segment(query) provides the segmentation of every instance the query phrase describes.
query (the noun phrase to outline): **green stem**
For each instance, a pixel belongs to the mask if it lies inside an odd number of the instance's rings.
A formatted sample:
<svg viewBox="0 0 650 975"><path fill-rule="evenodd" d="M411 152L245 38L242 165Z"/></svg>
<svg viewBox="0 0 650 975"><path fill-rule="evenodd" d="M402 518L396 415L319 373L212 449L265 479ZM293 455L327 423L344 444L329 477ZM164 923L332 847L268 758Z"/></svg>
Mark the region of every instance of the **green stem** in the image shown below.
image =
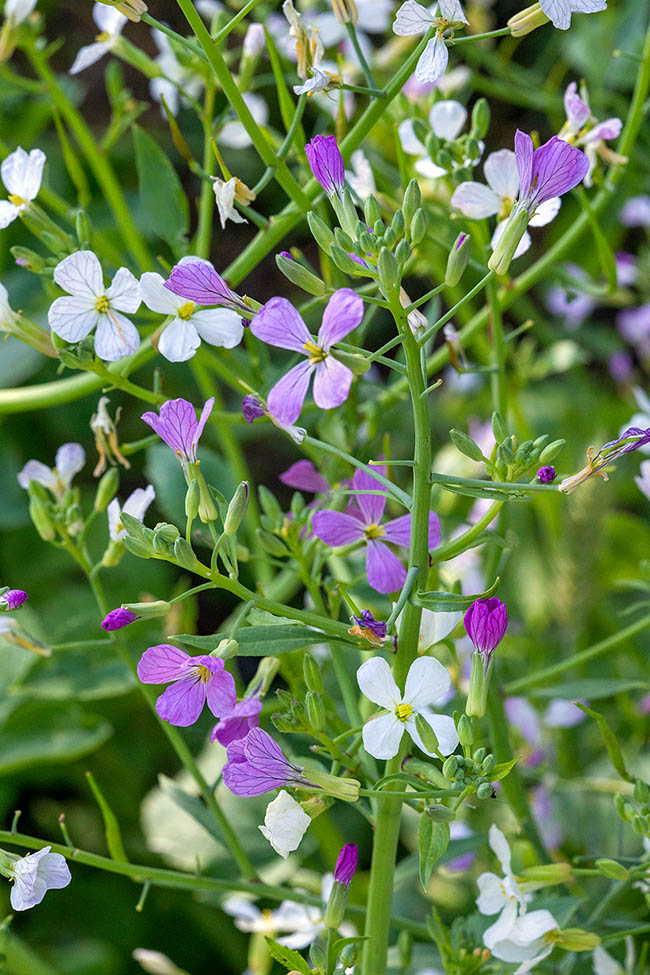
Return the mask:
<svg viewBox="0 0 650 975"><path fill-rule="evenodd" d="M210 254L215 198L212 181L207 179L201 182L198 225L195 246L195 252L198 257L207 259ZM211 81L207 83L202 116L203 132L203 168L208 177L214 174L215 161L211 145L213 119L215 99L215 86Z"/></svg>
<svg viewBox="0 0 650 975"><path fill-rule="evenodd" d="M498 293L495 278L491 277L487 283L487 294L490 313L490 321L492 329L492 349L494 370L491 374L492 397L494 408L505 421L507 417L507 388L505 380L505 346L502 317L498 299Z"/></svg>
<svg viewBox="0 0 650 975"><path fill-rule="evenodd" d="M365 57L359 42L354 24L350 22L345 24L348 34L361 68L370 90L373 92L378 92L378 90L374 77Z"/></svg>
<svg viewBox="0 0 650 975"><path fill-rule="evenodd" d="M428 339L434 336L460 309L477 295L488 283L494 277L495 271L489 271L486 275L443 316L437 321L428 327L422 334L418 336L418 341L420 345L424 345Z"/></svg>

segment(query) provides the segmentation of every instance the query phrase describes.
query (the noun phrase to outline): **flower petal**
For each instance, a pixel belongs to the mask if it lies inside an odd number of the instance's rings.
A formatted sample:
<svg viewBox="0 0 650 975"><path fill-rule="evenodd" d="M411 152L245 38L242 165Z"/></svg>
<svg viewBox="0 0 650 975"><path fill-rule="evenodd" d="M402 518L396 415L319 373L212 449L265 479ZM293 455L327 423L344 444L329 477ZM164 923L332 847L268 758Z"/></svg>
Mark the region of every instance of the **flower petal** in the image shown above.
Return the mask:
<svg viewBox="0 0 650 975"><path fill-rule="evenodd" d="M394 592L402 587L406 578L406 570L395 554L384 544L371 539L367 544L366 561L366 569L368 581L372 588L383 594Z"/></svg>
<svg viewBox="0 0 650 975"><path fill-rule="evenodd" d="M251 321L250 328L252 334L266 343L277 347L299 352L305 354L305 343L311 342L311 336L301 316L289 301L281 297L273 297L256 314Z"/></svg>
<svg viewBox="0 0 650 975"><path fill-rule="evenodd" d="M216 717L222 717L232 710L236 702L237 697L234 679L231 674L223 669L213 672L206 684L206 698L209 709Z"/></svg>
<svg viewBox="0 0 650 975"><path fill-rule="evenodd" d="M332 547L336 547L353 543L364 538L363 526L359 520L343 512L329 511L317 511L312 517L312 525L313 533L321 540Z"/></svg>
<svg viewBox="0 0 650 975"><path fill-rule="evenodd" d="M160 314L169 315L175 315L178 309L184 302L165 286L163 277L156 272L144 272L140 279L140 290L142 298L147 308Z"/></svg>
<svg viewBox="0 0 650 975"><path fill-rule="evenodd" d="M100 314L90 303L87 297L66 296L55 299L48 311L48 322L53 332L65 340L72 343L80 341L93 330L100 318Z"/></svg>
<svg viewBox="0 0 650 975"><path fill-rule="evenodd" d="M99 41L84 46L80 48L69 70L69 75L74 75L86 69L94 64L110 51L111 45L104 41Z"/></svg>
<svg viewBox="0 0 650 975"><path fill-rule="evenodd" d="M540 0L540 5L543 11L556 28L564 31L570 27L571 19L571 10L568 0Z"/></svg>
<svg viewBox="0 0 650 975"><path fill-rule="evenodd" d="M407 514L383 524L384 534L386 540L398 545L408 548L410 544L411 526L411 515Z"/></svg>
<svg viewBox="0 0 650 975"><path fill-rule="evenodd" d="M192 358L202 342L191 319L186 320L175 317L163 331L159 339L158 348L161 355L171 362L183 362Z"/></svg>
<svg viewBox="0 0 650 975"><path fill-rule="evenodd" d="M159 716L173 725L181 727L187 727L195 723L201 714L206 698L206 686L197 675L192 673L171 684L156 701L156 710Z"/></svg>
<svg viewBox="0 0 650 975"><path fill-rule="evenodd" d="M286 485L297 489L315 493L325 493L329 492L329 484L325 479L317 470L315 466L311 461L304 459L296 462L285 471L279 475L279 480Z"/></svg>
<svg viewBox="0 0 650 975"><path fill-rule="evenodd" d="M485 872L477 878L477 886L479 890L479 895L476 900L476 904L481 914L488 915L492 915L501 911L505 906L509 899L504 888L502 878L491 872Z"/></svg>
<svg viewBox="0 0 650 975"><path fill-rule="evenodd" d="M93 252L88 250L84 250L73 253L59 262L56 266L53 273L54 281L65 291L74 296L86 298L94 307L94 300L99 296L104 294L102 269L99 260Z"/></svg>
<svg viewBox="0 0 650 975"><path fill-rule="evenodd" d="M30 460L25 465L22 470L18 473L17 478L19 484L22 488L27 489L30 481L34 481L49 489L54 488L57 483L57 479L53 470L41 462L36 460Z"/></svg>
<svg viewBox="0 0 650 975"><path fill-rule="evenodd" d="M501 830L495 824L491 824L488 834L489 840L489 845L497 857L501 865L504 875L511 875L511 851L507 839Z"/></svg>
<svg viewBox="0 0 650 975"><path fill-rule="evenodd" d="M422 84L435 82L444 74L448 63L448 49L443 39L436 35L428 43L419 59L414 72L416 80Z"/></svg>
<svg viewBox="0 0 650 975"><path fill-rule="evenodd" d="M490 188L501 198L505 198L514 201L517 197L519 190L519 174L516 156L512 150L504 149L489 154L484 163L484 174Z"/></svg>
<svg viewBox="0 0 650 975"><path fill-rule="evenodd" d="M111 362L119 360L137 351L140 339L138 331L134 324L117 311L109 310L108 314L100 314L95 336L95 352L100 359Z"/></svg>
<svg viewBox="0 0 650 975"><path fill-rule="evenodd" d="M394 714L386 714L370 720L364 725L362 734L364 747L367 752L374 757L381 760L389 759L397 755L404 732L404 725Z"/></svg>
<svg viewBox="0 0 650 975"><path fill-rule="evenodd" d="M392 711L402 701L402 695L395 681L389 664L383 657L375 656L365 661L359 668L356 675L358 685L361 691L368 700Z"/></svg>
<svg viewBox="0 0 650 975"><path fill-rule="evenodd" d="M460 133L467 119L467 109L459 102L448 98L435 103L429 114L429 121L435 135L439 138L450 141L454 141Z"/></svg>
<svg viewBox="0 0 650 975"><path fill-rule="evenodd" d="M397 11L393 25L393 32L399 36L409 36L423 34L428 30L433 22L433 18L429 10L425 8L414 0L406 0Z"/></svg>
<svg viewBox="0 0 650 975"><path fill-rule="evenodd" d="M137 676L143 683L158 684L168 683L184 675L191 663L190 655L171 645L163 644L148 648L143 654L137 666Z"/></svg>
<svg viewBox="0 0 650 975"><path fill-rule="evenodd" d="M311 823L311 819L298 802L284 790L281 790L276 798L268 804L265 815L264 825L258 827L277 854L287 860L289 853L297 849L307 829Z"/></svg>
<svg viewBox="0 0 650 975"><path fill-rule="evenodd" d="M75 474L81 471L85 463L85 451L81 444L74 442L62 444L57 451L55 461L56 471L64 485L69 486Z"/></svg>
<svg viewBox="0 0 650 975"><path fill-rule="evenodd" d="M398 135L403 151L409 155L424 156L428 155L425 145L420 141L415 133L414 124L412 119L407 119L400 123L398 127Z"/></svg>
<svg viewBox="0 0 650 975"><path fill-rule="evenodd" d="M483 219L498 213L500 206L500 198L493 190L481 183L470 181L465 181L460 184L453 193L451 204L467 217L471 219Z"/></svg>
<svg viewBox="0 0 650 975"><path fill-rule="evenodd" d="M318 363L315 368L313 393L314 401L320 409L332 409L341 405L347 399L354 375L350 369L329 354L326 359Z"/></svg>
<svg viewBox="0 0 650 975"><path fill-rule="evenodd" d="M111 307L123 312L131 314L137 311L142 301L140 286L138 281L129 269L121 266L116 273L110 286L105 293L111 304Z"/></svg>
<svg viewBox="0 0 650 975"><path fill-rule="evenodd" d="M515 136L515 154L519 176L520 194L523 196L527 194L531 184L533 156L533 142L529 135L517 129Z"/></svg>
<svg viewBox="0 0 650 975"><path fill-rule="evenodd" d="M380 494L357 494L356 499L366 524L380 523L386 503L386 493ZM361 469L356 469L352 481L352 486L355 491L379 490L384 491L382 484L374 477L366 471ZM381 476L386 477L387 469L385 465L373 465Z"/></svg>
<svg viewBox="0 0 650 975"><path fill-rule="evenodd" d="M545 226L553 220L561 208L561 201L560 197L553 197L539 205L529 221L529 226L536 227Z"/></svg>
<svg viewBox="0 0 650 975"><path fill-rule="evenodd" d="M340 288L330 298L323 314L321 326L318 335L318 345L327 350L334 344L342 339L360 324L363 316L363 302L360 296L348 288Z"/></svg>
<svg viewBox="0 0 650 975"><path fill-rule="evenodd" d="M32 150L28 153L19 146L15 151L5 158L0 167L0 172L3 182L9 193L17 196L26 201L32 201L37 195L41 185L43 168L46 160L45 154L39 149Z"/></svg>
<svg viewBox="0 0 650 975"><path fill-rule="evenodd" d="M238 345L241 341L244 331L241 316L232 310L221 308L196 311L192 316L191 321L202 339L212 345L230 349Z"/></svg>
<svg viewBox="0 0 650 975"><path fill-rule="evenodd" d="M436 659L432 657L420 657L411 664L406 680L403 700L412 706L415 712L433 704L446 696L451 684L451 678L446 668Z"/></svg>
<svg viewBox="0 0 650 975"><path fill-rule="evenodd" d="M299 417L309 385L311 374L314 368L307 359L290 369L271 389L267 398L268 411L284 426L293 424Z"/></svg>
<svg viewBox="0 0 650 975"><path fill-rule="evenodd" d="M152 485L148 485L145 489L139 488L135 489L123 505L121 510L142 522L145 514L148 508L155 498L155 490Z"/></svg>
<svg viewBox="0 0 650 975"><path fill-rule="evenodd" d="M0 200L0 229L4 229L10 225L18 216L21 211L22 207L19 207L7 200Z"/></svg>

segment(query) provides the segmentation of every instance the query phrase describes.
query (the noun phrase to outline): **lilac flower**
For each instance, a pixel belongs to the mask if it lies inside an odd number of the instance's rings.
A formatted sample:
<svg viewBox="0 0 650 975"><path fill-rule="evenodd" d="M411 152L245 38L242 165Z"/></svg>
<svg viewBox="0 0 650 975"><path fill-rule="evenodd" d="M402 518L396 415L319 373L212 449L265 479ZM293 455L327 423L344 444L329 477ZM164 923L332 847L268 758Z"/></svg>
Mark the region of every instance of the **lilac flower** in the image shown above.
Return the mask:
<svg viewBox="0 0 650 975"><path fill-rule="evenodd" d="M245 738L232 741L227 748L228 761L223 770L223 781L234 795L245 797L257 796L288 785L307 784L302 768L288 761L275 741L267 732L260 728L254 728L248 732Z"/></svg>
<svg viewBox="0 0 650 975"><path fill-rule="evenodd" d="M242 311L249 316L251 310L241 297L229 288L225 281L208 262L199 260L177 265L173 268L167 281L164 282L164 287L173 293L201 305L220 305L236 311Z"/></svg>
<svg viewBox="0 0 650 975"><path fill-rule="evenodd" d="M28 599L28 595L25 591L19 590L8 590L0 595L0 605L5 607L9 611L17 609Z"/></svg>
<svg viewBox="0 0 650 975"><path fill-rule="evenodd" d="M548 484L554 482L556 475L556 470L551 466L543 466L537 472L536 477L540 484Z"/></svg>
<svg viewBox="0 0 650 975"><path fill-rule="evenodd" d="M48 890L65 888L71 881L71 875L65 859L61 854L51 852L51 847L47 846L36 852L15 860L10 869L14 881L10 896L11 905L14 910L21 911L40 904Z"/></svg>
<svg viewBox="0 0 650 975"><path fill-rule="evenodd" d="M576 81L569 84L565 92L564 103L567 120L559 135L569 143L584 148L589 159L590 166L585 178L585 185L590 187L593 183L591 175L596 164L598 155L610 163L627 161L607 147L605 142L619 137L623 122L618 118L610 118L602 122L597 122L592 117L589 105L578 93Z"/></svg>
<svg viewBox="0 0 650 975"><path fill-rule="evenodd" d="M620 351L613 354L608 361L608 367L611 375L615 382L620 383L624 383L630 380L633 369L632 359L628 353L624 351Z"/></svg>
<svg viewBox="0 0 650 975"><path fill-rule="evenodd" d="M329 494L330 487L327 481L317 470L315 466L311 461L304 459L294 463L285 471L279 475L279 479L284 485L308 492Z"/></svg>
<svg viewBox="0 0 650 975"><path fill-rule="evenodd" d="M577 329L596 307L597 303L593 296L581 291L577 285L567 284L558 284L551 287L546 298L547 309L559 317L563 317L565 326L571 330ZM577 281L588 281L588 276L582 268L572 263L567 263L564 268Z"/></svg>
<svg viewBox="0 0 650 975"><path fill-rule="evenodd" d="M195 410L191 403L181 398L165 402L160 408L159 415L150 411L143 414L142 418L175 453L186 472L188 464L195 464L197 460L197 445L214 405L214 398L210 397L205 403L199 419L197 420Z"/></svg>
<svg viewBox="0 0 650 975"><path fill-rule="evenodd" d="M465 613L464 622L468 635L474 645L476 653L482 656L486 665L490 661L493 651L503 638L507 627L508 620L506 604L496 597L485 599L479 599L474 602Z"/></svg>
<svg viewBox="0 0 650 975"><path fill-rule="evenodd" d="M616 315L616 327L624 340L634 346L643 357L647 356L650 349L650 302L633 308L624 309Z"/></svg>
<svg viewBox="0 0 650 975"><path fill-rule="evenodd" d="M620 212L620 222L624 227L650 226L650 195L643 194L628 199L623 206Z"/></svg>
<svg viewBox="0 0 650 975"><path fill-rule="evenodd" d="M380 525L386 502L386 493L377 494L356 494L357 505L346 512L320 511L315 513L312 519L313 533L328 545L336 547L357 542L366 542L366 569L368 581L372 588L381 593L391 593L401 588L406 578L406 571L396 555L384 544L384 540L393 544L405 547L410 546L411 524L411 515L405 515ZM355 491L375 490L380 486L375 478L364 471L356 470L352 482ZM435 548L440 540L440 528L438 516L430 511L429 521L428 544L429 549ZM385 466L377 465L377 472L386 476Z"/></svg>
<svg viewBox="0 0 650 975"><path fill-rule="evenodd" d="M259 726L259 716L262 706L262 701L256 697L249 697L234 703L230 711L226 712L215 726L210 737L211 742L217 741L224 747L237 740L245 738L250 730Z"/></svg>
<svg viewBox="0 0 650 975"><path fill-rule="evenodd" d="M38 460L29 460L17 476L18 484L24 489L28 489L30 481L35 481L50 490L57 500L61 500L71 484L74 475L82 469L85 463L85 451L79 443L66 443L59 448L56 455L54 468L50 468Z"/></svg>
<svg viewBox="0 0 650 975"><path fill-rule="evenodd" d="M330 354L331 347L359 325L363 316L363 301L352 289L344 288L336 291L329 300L324 312L321 326L315 343L300 315L286 298L276 297L269 300L251 321L251 331L256 337L273 346L293 350L308 359L291 368L287 374L273 386L267 398L269 412L284 426L292 425L300 414L312 374L314 372L314 401L322 409L331 409L340 405L346 400L353 377L353 372Z"/></svg>
<svg viewBox="0 0 650 975"><path fill-rule="evenodd" d="M559 490L563 493L569 494L579 485L593 475L600 475L605 481L609 480L605 468L626 454L646 446L650 444L650 428L644 429L632 426L623 431L618 438L605 444L598 450L592 446L587 449L587 464L580 472L565 479L559 484Z"/></svg>
<svg viewBox="0 0 650 975"><path fill-rule="evenodd" d="M360 616L353 616L356 625L350 632L358 630L363 635L367 634L367 638L372 642L382 643L386 636L387 627L385 622L376 620L369 610L363 610Z"/></svg>
<svg viewBox="0 0 650 975"><path fill-rule="evenodd" d="M312 173L318 182L328 194L336 194L340 199L343 193L345 182L344 163L335 136L316 135L310 142L305 145L305 150Z"/></svg>
<svg viewBox="0 0 650 975"><path fill-rule="evenodd" d="M106 631L112 631L121 629L132 623L138 619L137 614L128 609L119 607L109 612L101 623L102 628Z"/></svg>
<svg viewBox="0 0 650 975"><path fill-rule="evenodd" d="M620 251L615 254L618 284L623 287L633 286L638 281L638 262L636 256L624 251Z"/></svg>
<svg viewBox="0 0 650 975"><path fill-rule="evenodd" d="M156 710L160 717L174 725L186 727L196 722L206 702L211 712L217 717L230 712L236 700L235 684L231 675L224 670L224 663L222 659L206 655L191 656L171 645L163 644L146 649L138 663L137 672L139 678L143 683L156 684L171 683L156 702Z"/></svg>
<svg viewBox="0 0 650 975"><path fill-rule="evenodd" d="M348 886L351 882L357 869L359 856L357 844L347 843L342 848L338 857L334 872L334 879L336 883Z"/></svg>

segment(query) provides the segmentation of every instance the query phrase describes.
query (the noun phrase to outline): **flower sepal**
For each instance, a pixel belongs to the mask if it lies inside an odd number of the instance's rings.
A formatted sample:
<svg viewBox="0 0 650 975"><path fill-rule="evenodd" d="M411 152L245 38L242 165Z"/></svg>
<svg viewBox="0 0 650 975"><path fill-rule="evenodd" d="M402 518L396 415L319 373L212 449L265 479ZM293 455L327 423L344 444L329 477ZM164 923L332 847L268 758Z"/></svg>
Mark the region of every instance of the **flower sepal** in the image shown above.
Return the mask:
<svg viewBox="0 0 650 975"><path fill-rule="evenodd" d="M526 231L530 217L530 215L526 209L517 207L510 216L488 262L488 267L500 276L506 274L513 259L516 251Z"/></svg>
<svg viewBox="0 0 650 975"><path fill-rule="evenodd" d="M483 717L486 713L489 685L493 664L492 657L485 667L481 653L473 653L472 659L468 693L465 712L468 717Z"/></svg>
<svg viewBox="0 0 650 975"><path fill-rule="evenodd" d="M507 21L507 25L510 29L512 36L517 37L522 37L549 22L549 19L543 11L539 2L534 4L520 11L514 15Z"/></svg>
<svg viewBox="0 0 650 975"><path fill-rule="evenodd" d="M311 785L316 790L325 792L333 797L348 802L356 802L359 797L360 782L355 779L341 777L318 771L311 768L306 768L305 773L310 785L299 786L304 791L313 791Z"/></svg>

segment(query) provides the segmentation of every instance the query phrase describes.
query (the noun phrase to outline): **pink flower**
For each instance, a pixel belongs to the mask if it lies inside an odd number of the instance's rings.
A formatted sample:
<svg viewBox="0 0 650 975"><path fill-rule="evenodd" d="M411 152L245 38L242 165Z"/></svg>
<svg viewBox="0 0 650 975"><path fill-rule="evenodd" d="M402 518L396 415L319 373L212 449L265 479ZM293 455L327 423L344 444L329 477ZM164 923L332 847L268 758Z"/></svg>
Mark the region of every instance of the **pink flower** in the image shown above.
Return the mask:
<svg viewBox="0 0 650 975"><path fill-rule="evenodd" d="M217 717L231 713L236 701L235 679L224 669L224 660L208 655L191 656L172 645L164 644L149 648L143 653L137 668L138 677L143 683L156 684L171 684L156 701L156 710L161 718L176 726L186 727L196 722L200 715L206 702L211 712Z"/></svg>

